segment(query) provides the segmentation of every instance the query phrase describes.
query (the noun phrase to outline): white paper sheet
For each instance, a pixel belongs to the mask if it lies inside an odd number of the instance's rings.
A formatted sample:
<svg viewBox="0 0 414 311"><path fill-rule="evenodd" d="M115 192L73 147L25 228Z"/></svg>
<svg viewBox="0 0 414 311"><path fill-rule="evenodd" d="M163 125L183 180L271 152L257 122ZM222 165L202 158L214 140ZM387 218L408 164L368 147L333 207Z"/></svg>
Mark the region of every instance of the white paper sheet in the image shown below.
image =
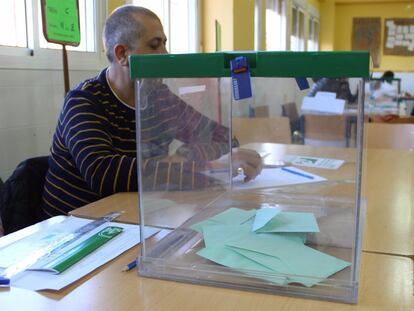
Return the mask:
<svg viewBox="0 0 414 311"><path fill-rule="evenodd" d="M334 92L328 92L322 91L318 91L315 95L314 97L317 98L323 96L321 97L326 97L336 99L336 93Z"/></svg>
<svg viewBox="0 0 414 311"><path fill-rule="evenodd" d="M409 33L409 26L408 25L404 25L403 28L403 32L404 34Z"/></svg>
<svg viewBox="0 0 414 311"><path fill-rule="evenodd" d="M180 87L179 90L179 94L180 96L188 94L203 92L207 91L206 90L206 85L196 85L198 86L194 86Z"/></svg>
<svg viewBox="0 0 414 311"><path fill-rule="evenodd" d="M301 108L302 112L314 112L330 114L343 114L345 106L345 100L333 98L328 96L322 96L314 97L304 96L302 106Z"/></svg>
<svg viewBox="0 0 414 311"><path fill-rule="evenodd" d="M390 38L388 41L387 39L386 47L389 48L394 48L394 39L393 37L391 41Z"/></svg>
<svg viewBox="0 0 414 311"><path fill-rule="evenodd" d="M243 181L244 176L240 175L233 179L233 189L245 189L262 188L283 186L297 184L318 182L327 180L325 178L302 170L294 167L286 167L284 168L266 168L262 170L261 174L256 177L255 179L248 182ZM286 169L291 170L298 174L286 171Z"/></svg>
<svg viewBox="0 0 414 311"><path fill-rule="evenodd" d="M387 27L391 28L395 28L395 26L394 21L387 21L386 24Z"/></svg>
<svg viewBox="0 0 414 311"><path fill-rule="evenodd" d="M25 271L11 279L11 286L34 290L40 290L44 289L59 290L67 286L81 278L107 262L113 259L132 247L140 243L140 232L139 225L134 225L110 222L104 224L88 233L75 242L80 243L105 227L110 226L115 226L122 227L124 230L121 234L99 248L62 273L57 275L52 272L40 271ZM24 256L24 246L34 242L38 239L59 232L73 231L82 226L92 221L92 220L69 216L63 222L55 224L46 229L32 235L14 243L8 247L6 246L0 249L0 267L4 268L8 266L12 260L18 260L15 255ZM160 230L156 228L147 227L145 238L147 238Z"/></svg>

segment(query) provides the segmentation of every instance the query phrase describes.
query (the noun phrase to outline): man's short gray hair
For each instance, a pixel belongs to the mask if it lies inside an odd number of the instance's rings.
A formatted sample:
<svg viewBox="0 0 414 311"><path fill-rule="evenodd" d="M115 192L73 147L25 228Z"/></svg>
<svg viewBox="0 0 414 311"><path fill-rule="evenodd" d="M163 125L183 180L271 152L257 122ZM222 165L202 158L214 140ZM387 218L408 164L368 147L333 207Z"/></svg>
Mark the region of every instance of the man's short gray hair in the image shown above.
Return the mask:
<svg viewBox="0 0 414 311"><path fill-rule="evenodd" d="M116 44L123 44L132 50L137 48L137 44L142 35L144 34L145 30L144 26L137 20L137 15L144 15L159 19L155 13L145 8L132 5L125 5L116 9L107 19L104 26L103 35L103 40L107 58L111 63L114 59L114 48Z"/></svg>

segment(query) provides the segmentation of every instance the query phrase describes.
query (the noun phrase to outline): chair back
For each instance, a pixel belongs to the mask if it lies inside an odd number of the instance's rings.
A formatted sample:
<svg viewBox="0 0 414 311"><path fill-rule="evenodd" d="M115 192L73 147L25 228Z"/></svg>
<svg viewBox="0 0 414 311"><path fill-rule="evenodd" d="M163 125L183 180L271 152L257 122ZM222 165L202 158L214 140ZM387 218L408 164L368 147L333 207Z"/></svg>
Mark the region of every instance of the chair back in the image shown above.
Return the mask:
<svg viewBox="0 0 414 311"><path fill-rule="evenodd" d="M255 109L255 117L269 117L269 106L257 106Z"/></svg>
<svg viewBox="0 0 414 311"><path fill-rule="evenodd" d="M310 145L325 146L342 147L346 147L347 143L346 130L346 117L343 115L323 115L305 114L304 117L304 143Z"/></svg>
<svg viewBox="0 0 414 311"><path fill-rule="evenodd" d="M387 123L396 124L394 123L401 124L406 124L406 123L410 124L410 123L414 124L414 116L401 116L393 114L389 114L387 115L373 115L369 116L369 122L372 123Z"/></svg>
<svg viewBox="0 0 414 311"><path fill-rule="evenodd" d="M378 123L365 123L365 146L368 148L400 149L414 149L414 124L400 124Z"/></svg>
<svg viewBox="0 0 414 311"><path fill-rule="evenodd" d="M299 116L297 108L295 103L293 102L289 102L291 103L286 103L282 105L282 116L288 117L290 121L291 126L297 122L298 122L299 118Z"/></svg>
<svg viewBox="0 0 414 311"><path fill-rule="evenodd" d="M0 217L3 223L4 233L7 234L18 230L48 218L41 208L41 203L45 178L48 168L48 156L43 156L26 160L20 163L9 178L6 180L0 190Z"/></svg>
<svg viewBox="0 0 414 311"><path fill-rule="evenodd" d="M291 132L288 118L284 117L273 117L271 118L233 118L232 124L233 134L239 141L240 145L257 142L263 143L267 142L272 143L278 143L291 144Z"/></svg>
<svg viewBox="0 0 414 311"><path fill-rule="evenodd" d="M414 124L414 116L409 116L405 117L401 117L393 118L387 123L389 123L396 124L394 123L401 124Z"/></svg>

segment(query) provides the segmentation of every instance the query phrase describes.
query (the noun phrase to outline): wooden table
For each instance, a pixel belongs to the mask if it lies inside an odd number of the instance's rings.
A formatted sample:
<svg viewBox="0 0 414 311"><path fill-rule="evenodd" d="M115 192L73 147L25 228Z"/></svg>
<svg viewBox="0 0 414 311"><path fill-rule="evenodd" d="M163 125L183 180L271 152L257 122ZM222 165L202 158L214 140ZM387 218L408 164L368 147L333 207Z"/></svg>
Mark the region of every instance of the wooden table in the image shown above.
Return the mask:
<svg viewBox="0 0 414 311"><path fill-rule="evenodd" d="M375 149L368 149L366 155L365 167L366 171L365 175L365 195L367 202L367 206L364 235L362 249L365 251L377 252L410 256L414 257L414 152L399 150Z"/></svg>
<svg viewBox="0 0 414 311"><path fill-rule="evenodd" d="M362 249L367 251L409 256L414 256L414 172L414 152L400 150L368 149L365 154L363 179L364 191L363 195L366 199L367 204ZM136 193L119 193L85 206L70 213L81 217L94 218L99 217L110 211L119 210L124 210L125 214L118 221L136 223L138 219L138 197ZM321 147L316 150L306 146L271 144L262 144L258 151L265 152L272 151L273 160L281 160L285 154L298 154L312 156L321 156ZM323 170L327 178L339 178L352 178L355 171L351 161L355 157L353 149L341 149L341 157L349 162L339 172ZM164 227L173 228L186 220L181 213L171 214L163 219ZM334 157L338 155L338 148L324 148L325 157ZM322 170L312 170L305 168L319 175ZM193 214L195 209L188 210L186 216Z"/></svg>
<svg viewBox="0 0 414 311"><path fill-rule="evenodd" d="M364 310L387 311L391 310L410 311L414 309L413 264L411 259L402 257L368 253L363 253L362 258L360 280L360 296L358 305L351 305L329 302L280 296L205 286L188 284L145 278L137 276L135 271L127 272L121 272L122 268L136 256L138 247L132 249L63 290L58 292L50 292L46 291L38 292L16 288L6 289L0 289L0 306L2 311L14 310L57 310L61 311L70 310L98 310L102 311L127 310L181 310L207 310L224 311L262 310L295 311L300 310L331 311ZM161 237L166 232L160 232Z"/></svg>

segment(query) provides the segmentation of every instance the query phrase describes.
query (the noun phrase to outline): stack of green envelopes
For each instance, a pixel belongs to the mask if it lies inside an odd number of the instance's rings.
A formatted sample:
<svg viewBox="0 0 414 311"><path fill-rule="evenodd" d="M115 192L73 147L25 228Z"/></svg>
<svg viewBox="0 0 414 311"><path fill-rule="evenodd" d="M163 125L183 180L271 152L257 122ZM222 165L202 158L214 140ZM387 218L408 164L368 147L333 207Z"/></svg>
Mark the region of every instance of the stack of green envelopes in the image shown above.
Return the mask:
<svg viewBox="0 0 414 311"><path fill-rule="evenodd" d="M311 287L350 265L350 263L319 251L305 245L307 233L319 232L319 228L313 213L295 212L284 212L277 208L266 208L247 210L232 208L227 210L193 226L191 228L203 234L205 247L199 251L198 255L217 263L235 269L240 269L245 273L254 275L280 285L292 283L300 283L306 286Z"/></svg>

